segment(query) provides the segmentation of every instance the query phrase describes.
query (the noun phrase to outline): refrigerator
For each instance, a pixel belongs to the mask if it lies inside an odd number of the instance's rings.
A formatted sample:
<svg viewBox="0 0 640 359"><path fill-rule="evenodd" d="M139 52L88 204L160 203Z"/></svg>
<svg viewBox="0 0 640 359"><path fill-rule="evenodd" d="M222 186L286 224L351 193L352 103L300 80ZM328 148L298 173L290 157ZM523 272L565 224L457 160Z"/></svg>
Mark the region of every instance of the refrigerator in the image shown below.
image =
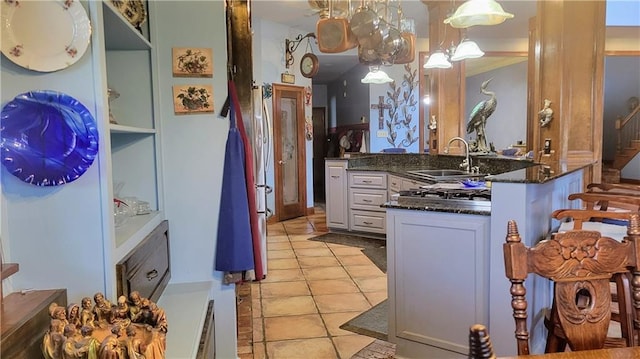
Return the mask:
<svg viewBox="0 0 640 359"><path fill-rule="evenodd" d="M256 204L258 219L258 224L260 233L261 253L263 274L267 276L267 220L273 213L267 206L267 196L272 192L272 188L267 185L267 173L268 165L271 160L272 133L269 113L265 98L263 96L263 86L253 86L252 91L252 115L250 124L245 124L248 128L248 135L252 140L251 144L254 158L254 171L256 191Z"/></svg>

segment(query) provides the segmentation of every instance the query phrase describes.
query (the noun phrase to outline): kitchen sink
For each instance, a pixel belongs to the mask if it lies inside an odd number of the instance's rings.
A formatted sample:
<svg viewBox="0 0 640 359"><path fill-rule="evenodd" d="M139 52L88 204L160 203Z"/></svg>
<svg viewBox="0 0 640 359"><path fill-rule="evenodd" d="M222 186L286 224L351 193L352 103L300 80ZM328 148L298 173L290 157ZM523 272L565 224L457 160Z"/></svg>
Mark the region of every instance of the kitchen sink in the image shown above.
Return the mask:
<svg viewBox="0 0 640 359"><path fill-rule="evenodd" d="M425 169L423 170L415 170L407 171L408 174L423 178L432 181L460 180L467 178L472 178L483 177L487 174L469 173L465 171L461 170L449 169Z"/></svg>

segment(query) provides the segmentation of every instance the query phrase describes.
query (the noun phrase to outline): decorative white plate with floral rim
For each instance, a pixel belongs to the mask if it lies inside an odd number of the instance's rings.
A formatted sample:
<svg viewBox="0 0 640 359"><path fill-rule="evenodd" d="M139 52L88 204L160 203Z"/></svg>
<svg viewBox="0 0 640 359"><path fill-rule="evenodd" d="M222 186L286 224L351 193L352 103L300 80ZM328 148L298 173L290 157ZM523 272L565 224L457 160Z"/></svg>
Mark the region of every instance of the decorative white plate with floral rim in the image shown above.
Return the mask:
<svg viewBox="0 0 640 359"><path fill-rule="evenodd" d="M1 51L6 57L18 65L31 70L43 72L52 72L68 67L80 59L89 45L91 34L91 25L85 9L77 0L54 1L4 0L0 3L2 40Z"/></svg>

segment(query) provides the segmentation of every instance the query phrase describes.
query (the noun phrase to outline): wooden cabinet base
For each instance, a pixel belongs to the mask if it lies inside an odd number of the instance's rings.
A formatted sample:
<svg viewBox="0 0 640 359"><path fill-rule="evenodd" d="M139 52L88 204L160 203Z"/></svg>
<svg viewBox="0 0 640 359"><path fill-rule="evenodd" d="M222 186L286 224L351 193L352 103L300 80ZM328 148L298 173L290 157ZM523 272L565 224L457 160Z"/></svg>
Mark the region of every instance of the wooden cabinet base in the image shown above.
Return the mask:
<svg viewBox="0 0 640 359"><path fill-rule="evenodd" d="M26 359L43 358L41 345L44 334L49 327L50 322L49 307L51 303L56 303L61 306L67 306L67 294L66 289L57 289L53 290L46 290L30 291L23 294L18 292L9 294L4 300L1 320L0 345L0 357L5 358Z"/></svg>

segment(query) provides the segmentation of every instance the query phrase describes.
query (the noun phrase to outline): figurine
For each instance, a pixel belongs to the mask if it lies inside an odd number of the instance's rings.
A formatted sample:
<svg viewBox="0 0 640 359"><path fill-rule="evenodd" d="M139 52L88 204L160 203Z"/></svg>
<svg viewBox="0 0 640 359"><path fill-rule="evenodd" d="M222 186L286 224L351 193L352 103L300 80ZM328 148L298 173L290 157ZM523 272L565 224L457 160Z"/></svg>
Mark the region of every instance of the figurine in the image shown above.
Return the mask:
<svg viewBox="0 0 640 359"><path fill-rule="evenodd" d="M57 319L52 319L50 323L50 327L48 331L44 334L42 349L43 355L45 359L60 359L62 354L62 349L65 339L63 332L65 325L61 320Z"/></svg>
<svg viewBox="0 0 640 359"><path fill-rule="evenodd" d="M467 124L467 133L470 134L475 131L476 133L476 139L473 143L473 152L482 153L490 153L492 150L487 143L486 134L486 123L488 119L493 113L497 106L497 99L494 92L486 90L486 89L492 78L483 82L481 86L481 93L490 96L489 99L479 102L472 110L469 121Z"/></svg>
<svg viewBox="0 0 640 359"><path fill-rule="evenodd" d="M102 326L108 321L111 314L111 309L112 305L109 301L105 299L103 294L99 292L94 294L94 300L95 304L93 308L93 312L98 325Z"/></svg>
<svg viewBox="0 0 640 359"><path fill-rule="evenodd" d="M130 325L126 328L127 340L127 352L129 359L145 359L143 352L142 340L137 337L137 331L135 325Z"/></svg>
<svg viewBox="0 0 640 359"><path fill-rule="evenodd" d="M87 326L94 327L95 316L92 309L92 302L90 297L84 297L81 302L82 308L80 314L80 322L81 326Z"/></svg>
<svg viewBox="0 0 640 359"><path fill-rule="evenodd" d="M127 358L125 355L126 348L125 347L125 343L120 341L124 334L124 328L119 325L115 325L111 327L111 334L104 338L100 346L98 353L98 359L123 359Z"/></svg>
<svg viewBox="0 0 640 359"><path fill-rule="evenodd" d="M109 320L110 324L118 324L126 328L131 322L129 318L129 308L126 296L123 295L118 298L116 306L112 308L112 311Z"/></svg>
<svg viewBox="0 0 640 359"><path fill-rule="evenodd" d="M93 334L94 326L84 325L80 328L80 333L82 338L77 342L78 350L82 356L80 358L87 359L97 359L100 345L100 342L92 336Z"/></svg>
<svg viewBox="0 0 640 359"><path fill-rule="evenodd" d="M63 345L62 352L62 359L78 359L83 357L83 354L81 350L81 346L78 341L82 338L78 335L76 326L70 324L64 327L64 335L66 338Z"/></svg>
<svg viewBox="0 0 640 359"><path fill-rule="evenodd" d="M67 312L67 320L69 324L74 326L76 328L80 328L82 324L81 321L80 311L80 307L77 303L72 303L67 306L66 314Z"/></svg>
<svg viewBox="0 0 640 359"><path fill-rule="evenodd" d="M436 116L434 115L432 115L428 127L432 131L437 129L437 123Z"/></svg>
<svg viewBox="0 0 640 359"><path fill-rule="evenodd" d="M540 126L543 127L547 126L551 121L553 118L553 111L550 107L550 106L552 102L550 100L546 99L544 101L544 105L543 109L539 111L538 115L540 122Z"/></svg>

